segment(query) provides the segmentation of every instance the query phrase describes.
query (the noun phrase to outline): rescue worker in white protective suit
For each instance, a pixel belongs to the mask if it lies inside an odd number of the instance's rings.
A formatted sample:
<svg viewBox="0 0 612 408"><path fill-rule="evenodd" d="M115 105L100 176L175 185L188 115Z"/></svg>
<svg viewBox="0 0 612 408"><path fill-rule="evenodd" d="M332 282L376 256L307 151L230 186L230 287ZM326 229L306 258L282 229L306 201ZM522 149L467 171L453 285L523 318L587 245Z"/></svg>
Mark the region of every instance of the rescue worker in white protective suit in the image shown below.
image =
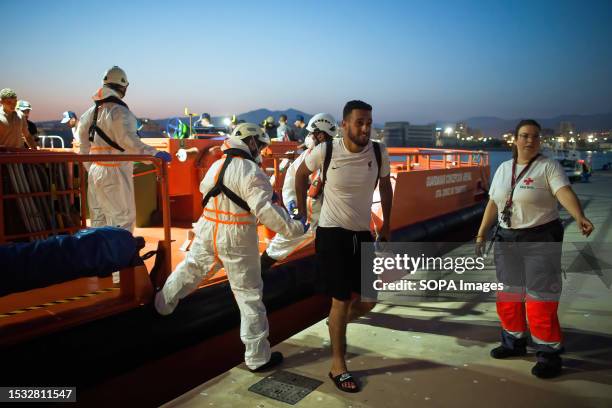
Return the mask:
<svg viewBox="0 0 612 408"><path fill-rule="evenodd" d="M267 369L281 362L283 358L280 352L271 353L268 338L268 324L265 307L262 301L263 284L260 267L257 228L257 220L278 233L291 237L302 235L308 226L299 221L293 220L284 209L272 203L273 190L268 178L255 161L261 149L270 143L270 139L257 124L244 123L237 126L222 146L224 156L211 165L200 185L200 190L205 197L203 214L194 226L195 237L191 249L183 260L171 274L161 290L155 294L154 304L156 311L163 316L173 312L179 301L196 289L202 280L212 276L219 268L224 267L239 310L241 319L240 336L245 346L245 361L250 370L257 371Z"/></svg>
<svg viewBox="0 0 612 408"><path fill-rule="evenodd" d="M314 171L310 176L311 187L307 199L307 221L310 225L309 229L304 235L294 238L287 237L282 234L276 234L269 244L266 250L261 254L261 268L263 273L276 262L283 260L291 254L308 245L314 241L316 227L318 223L322 202L322 187L318 171ZM297 201L295 187L295 173L306 157L316 145L332 140L337 132L337 125L333 117L326 113L318 113L311 118L306 128L309 133L305 140L307 148L288 168L285 175L282 192L283 200L289 212L293 214L297 206Z"/></svg>
<svg viewBox="0 0 612 408"><path fill-rule="evenodd" d="M156 149L142 142L137 134L137 118L123 101L129 84L125 72L117 66L113 66L104 74L102 87L93 95L94 105L81 116L77 130L80 145L79 152L83 154L144 154L154 156L168 162L172 159L170 154ZM133 162L112 162L102 162L84 163L88 173L88 195L87 199L90 211L91 226L117 226L133 233L136 215L133 180Z"/></svg>

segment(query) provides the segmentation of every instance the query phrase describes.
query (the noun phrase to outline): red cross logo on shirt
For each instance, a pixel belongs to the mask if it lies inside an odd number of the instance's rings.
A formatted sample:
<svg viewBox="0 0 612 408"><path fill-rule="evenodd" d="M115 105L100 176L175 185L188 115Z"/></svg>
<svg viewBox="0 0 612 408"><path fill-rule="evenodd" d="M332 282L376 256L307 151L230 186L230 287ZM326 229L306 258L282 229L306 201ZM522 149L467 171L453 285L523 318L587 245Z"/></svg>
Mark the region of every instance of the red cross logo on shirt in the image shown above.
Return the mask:
<svg viewBox="0 0 612 408"><path fill-rule="evenodd" d="M530 178L528 178L524 180L524 184L528 186L535 181L533 179L529 177Z"/></svg>

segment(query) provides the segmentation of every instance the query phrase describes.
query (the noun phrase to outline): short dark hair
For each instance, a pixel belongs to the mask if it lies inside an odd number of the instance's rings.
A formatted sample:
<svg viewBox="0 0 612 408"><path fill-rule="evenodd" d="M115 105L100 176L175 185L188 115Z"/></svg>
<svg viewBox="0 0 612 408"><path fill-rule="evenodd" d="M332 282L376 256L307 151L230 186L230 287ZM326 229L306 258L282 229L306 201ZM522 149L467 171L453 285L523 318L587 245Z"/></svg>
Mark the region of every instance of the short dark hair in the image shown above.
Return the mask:
<svg viewBox="0 0 612 408"><path fill-rule="evenodd" d="M538 131L541 131L541 126L536 120L532 119L523 119L517 124L514 132L515 142L515 143L518 138L518 133L521 127L526 126L534 126L538 128ZM517 144L513 144L512 149L512 156L515 161L517 160L518 156L518 151L516 147L516 145Z"/></svg>
<svg viewBox="0 0 612 408"><path fill-rule="evenodd" d="M286 122L288 118L287 119L287 115L283 114L281 114L279 118L279 120Z"/></svg>
<svg viewBox="0 0 612 408"><path fill-rule="evenodd" d="M343 111L343 119L345 119L351 114L353 110L361 110L372 111L372 106L367 103L360 100L351 100L345 104Z"/></svg>

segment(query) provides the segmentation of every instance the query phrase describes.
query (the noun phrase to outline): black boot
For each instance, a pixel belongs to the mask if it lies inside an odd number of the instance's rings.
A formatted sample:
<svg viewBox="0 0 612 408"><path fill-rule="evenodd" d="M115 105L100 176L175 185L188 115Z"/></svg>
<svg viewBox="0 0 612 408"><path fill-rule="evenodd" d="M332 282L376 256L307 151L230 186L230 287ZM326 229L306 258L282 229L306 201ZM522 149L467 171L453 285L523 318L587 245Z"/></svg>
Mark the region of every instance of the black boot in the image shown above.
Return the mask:
<svg viewBox="0 0 612 408"><path fill-rule="evenodd" d="M501 345L491 350L490 354L492 358L498 359L502 359L512 357L522 356L526 355L526 348L510 349L502 345Z"/></svg>
<svg viewBox="0 0 612 408"><path fill-rule="evenodd" d="M544 352L536 352L537 362L531 371L533 375L539 378L546 379L552 378L556 377L560 375L562 370L562 360L560 356L560 352L554 352L550 353Z"/></svg>
<svg viewBox="0 0 612 408"><path fill-rule="evenodd" d="M498 359L502 359L512 357L523 356L527 354L526 345L527 347L527 338L521 338L517 339L510 337L505 331L502 335L502 345L499 346L491 350L490 354L492 358Z"/></svg>
<svg viewBox="0 0 612 408"><path fill-rule="evenodd" d="M160 240L156 251L151 251L143 256L143 259L146 259L151 256L155 255L154 265L149 273L149 277L153 286L154 294L158 292L163 287L166 280L171 271L166 271L166 257L167 255L165 249L162 245L162 243Z"/></svg>
<svg viewBox="0 0 612 408"><path fill-rule="evenodd" d="M259 372L267 370L272 368L276 366L282 362L284 357L283 356L281 352L275 351L271 353L270 359L268 362L261 366L256 368L257 369L252 369L249 371L255 372Z"/></svg>
<svg viewBox="0 0 612 408"><path fill-rule="evenodd" d="M261 273L263 273L267 271L273 264L277 262L277 261L269 256L265 250L261 255L260 259L261 265Z"/></svg>

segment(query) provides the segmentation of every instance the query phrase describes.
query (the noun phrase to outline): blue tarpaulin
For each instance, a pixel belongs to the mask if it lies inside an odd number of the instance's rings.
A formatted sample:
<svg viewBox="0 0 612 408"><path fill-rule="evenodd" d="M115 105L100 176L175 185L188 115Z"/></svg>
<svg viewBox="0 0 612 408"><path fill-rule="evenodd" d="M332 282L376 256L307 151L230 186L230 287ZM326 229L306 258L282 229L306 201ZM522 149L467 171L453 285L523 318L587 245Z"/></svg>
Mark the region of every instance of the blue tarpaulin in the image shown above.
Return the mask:
<svg viewBox="0 0 612 408"><path fill-rule="evenodd" d="M105 277L122 268L132 265L137 257L140 248L137 239L128 231L113 227L101 227L82 230L72 235L61 235L42 240L26 243L13 243L0 246L0 297L8 294L47 286L83 277Z"/></svg>

